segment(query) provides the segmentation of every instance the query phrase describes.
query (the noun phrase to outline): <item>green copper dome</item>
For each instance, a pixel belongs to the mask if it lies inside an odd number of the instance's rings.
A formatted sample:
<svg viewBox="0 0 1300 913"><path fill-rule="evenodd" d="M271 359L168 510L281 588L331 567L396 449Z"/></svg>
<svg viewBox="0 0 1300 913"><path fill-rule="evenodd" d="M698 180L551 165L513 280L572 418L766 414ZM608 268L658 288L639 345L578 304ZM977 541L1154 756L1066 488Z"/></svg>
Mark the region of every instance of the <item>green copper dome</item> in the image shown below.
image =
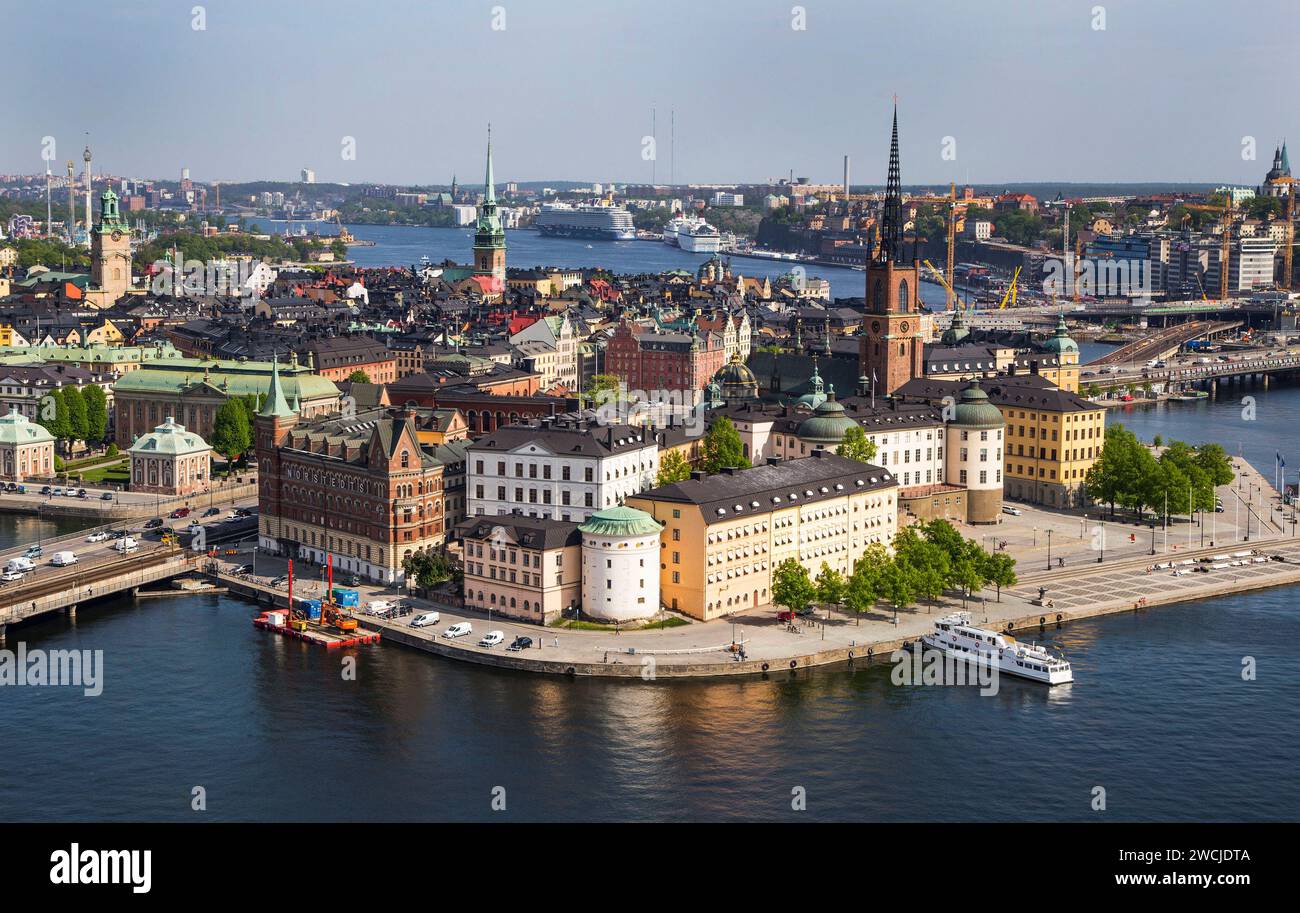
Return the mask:
<svg viewBox="0 0 1300 913"><path fill-rule="evenodd" d="M846 415L843 406L835 400L834 386L830 385L826 399L815 409L814 414L799 425L797 435L801 441L815 444L838 445L843 439L846 432L857 423Z"/></svg>
<svg viewBox="0 0 1300 913"><path fill-rule="evenodd" d="M646 512L625 506L617 506L598 511L578 527L579 531L585 534L615 538L621 538L645 535L659 535L663 526Z"/></svg>
<svg viewBox="0 0 1300 913"><path fill-rule="evenodd" d="M1069 336L1064 316L1061 313L1054 335L1044 342L1042 348L1047 352L1059 355L1070 353L1078 354L1078 344Z"/></svg>
<svg viewBox="0 0 1300 913"><path fill-rule="evenodd" d="M969 386L963 390L955 409L955 415L952 424L967 428L985 429L1000 428L1006 424L998 407L990 402L988 396L974 379Z"/></svg>
<svg viewBox="0 0 1300 913"><path fill-rule="evenodd" d="M960 344L970 336L969 330L965 326L962 309L958 306L954 311L951 323L948 329L942 334L941 339L942 344L951 346Z"/></svg>

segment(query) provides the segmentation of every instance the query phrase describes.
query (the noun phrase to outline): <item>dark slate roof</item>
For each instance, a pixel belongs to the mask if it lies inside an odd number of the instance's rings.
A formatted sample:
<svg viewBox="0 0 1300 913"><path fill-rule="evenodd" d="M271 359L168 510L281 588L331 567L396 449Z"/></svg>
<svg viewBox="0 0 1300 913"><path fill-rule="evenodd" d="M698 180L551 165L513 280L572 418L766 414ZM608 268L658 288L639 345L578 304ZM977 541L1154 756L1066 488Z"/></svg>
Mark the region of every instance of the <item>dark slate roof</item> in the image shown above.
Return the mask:
<svg viewBox="0 0 1300 913"><path fill-rule="evenodd" d="M819 450L809 457L764 465L744 470L726 470L718 474L665 485L635 496L652 500L692 504L700 507L706 523L723 522L741 517L762 515L774 510L839 497L852 493L897 486L897 481L889 471L881 467L838 456L825 450Z"/></svg>
<svg viewBox="0 0 1300 913"><path fill-rule="evenodd" d="M474 451L508 452L534 442L559 456L582 456L602 458L614 454L656 445L656 438L645 429L622 425L604 425L559 419L543 424L539 422L507 425L477 439L470 449Z"/></svg>
<svg viewBox="0 0 1300 913"><path fill-rule="evenodd" d="M1050 381L1040 375L1001 376L978 379L981 387L995 405L1018 408L1037 409L1060 412L1095 411L1105 408L1075 394L1057 387ZM963 380L913 379L904 384L898 391L898 395L905 399L914 401L937 402L948 396L959 399L961 391L970 381Z"/></svg>
<svg viewBox="0 0 1300 913"><path fill-rule="evenodd" d="M504 536L505 540L522 548L548 550L581 544L581 535L578 531L578 523L558 520L528 517L520 514L486 517L475 517L457 524L455 529L460 538L491 541L496 536Z"/></svg>

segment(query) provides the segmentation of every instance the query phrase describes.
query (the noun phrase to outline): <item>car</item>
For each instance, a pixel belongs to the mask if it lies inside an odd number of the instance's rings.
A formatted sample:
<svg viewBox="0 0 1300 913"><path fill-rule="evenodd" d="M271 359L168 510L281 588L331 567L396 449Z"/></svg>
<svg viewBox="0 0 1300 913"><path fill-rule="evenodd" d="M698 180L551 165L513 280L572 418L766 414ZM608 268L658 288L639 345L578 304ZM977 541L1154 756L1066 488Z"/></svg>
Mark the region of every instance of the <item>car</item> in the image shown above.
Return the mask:
<svg viewBox="0 0 1300 913"><path fill-rule="evenodd" d="M1002 509L1002 513L1014 516L1020 516L1022 512L1019 508L1009 505L1003 505Z"/></svg>
<svg viewBox="0 0 1300 913"><path fill-rule="evenodd" d="M106 501L112 501L114 498L113 494L109 492L104 492L100 495L100 499Z"/></svg>
<svg viewBox="0 0 1300 913"><path fill-rule="evenodd" d="M503 642L505 636L503 632L498 630L489 632L477 643L480 647L491 648Z"/></svg>
<svg viewBox="0 0 1300 913"><path fill-rule="evenodd" d="M280 587L288 583L288 577L283 575L273 579L269 584L273 587Z"/></svg>
<svg viewBox="0 0 1300 913"><path fill-rule="evenodd" d="M232 569L231 573L238 575L245 575L253 573L253 565L241 565Z"/></svg>
<svg viewBox="0 0 1300 913"><path fill-rule="evenodd" d="M73 551L62 550L55 553L50 560L50 565L57 567L66 567L77 563L77 557Z"/></svg>
<svg viewBox="0 0 1300 913"><path fill-rule="evenodd" d="M87 537L86 542L95 543L106 541L109 539L109 534L104 531L98 531L91 534Z"/></svg>
<svg viewBox="0 0 1300 913"><path fill-rule="evenodd" d="M1217 513L1226 512L1224 507L1221 503L1215 505L1214 512Z"/></svg>
<svg viewBox="0 0 1300 913"><path fill-rule="evenodd" d="M429 612L415 616L410 622L410 626L416 628L430 626L438 623L441 615L437 612Z"/></svg>
<svg viewBox="0 0 1300 913"><path fill-rule="evenodd" d="M80 499L88 499L88 493L83 488L77 492L77 497Z"/></svg>
<svg viewBox="0 0 1300 913"><path fill-rule="evenodd" d="M164 525L164 521L160 518L154 518L147 521L144 525L143 529L156 529L161 527Z"/></svg>
<svg viewBox="0 0 1300 913"><path fill-rule="evenodd" d="M61 487L56 487L49 493L55 496L62 496L64 493L64 489Z"/></svg>
<svg viewBox="0 0 1300 913"><path fill-rule="evenodd" d="M788 610L783 610L777 614L777 620L783 622L790 622L794 620L795 616L793 612Z"/></svg>
<svg viewBox="0 0 1300 913"><path fill-rule="evenodd" d="M6 484L5 489L9 492L18 492L18 486L14 482L10 482Z"/></svg>
<svg viewBox="0 0 1300 913"><path fill-rule="evenodd" d="M45 485L40 489L40 494L45 495L49 495L53 492L49 485Z"/></svg>
<svg viewBox="0 0 1300 913"><path fill-rule="evenodd" d="M443 638L455 639L472 633L472 625L468 622L460 622L449 626L443 633Z"/></svg>
<svg viewBox="0 0 1300 913"><path fill-rule="evenodd" d="M205 518L215 516L220 514L221 512L220 508L215 507L211 507L204 511L202 516Z"/></svg>
<svg viewBox="0 0 1300 913"><path fill-rule="evenodd" d="M25 552L25 556L29 558L34 558L41 557L43 553L42 545L30 545Z"/></svg>
<svg viewBox="0 0 1300 913"><path fill-rule="evenodd" d="M190 513L190 508L186 507L180 507L171 512L170 517L172 519L178 519L187 517Z"/></svg>
<svg viewBox="0 0 1300 913"><path fill-rule="evenodd" d="M119 540L127 537L129 533L125 530L114 530L109 533L109 538L113 540Z"/></svg>
<svg viewBox="0 0 1300 913"><path fill-rule="evenodd" d="M388 611L396 606L392 603L385 600L375 600L367 603L365 610L367 614L381 616L388 612Z"/></svg>
<svg viewBox="0 0 1300 913"><path fill-rule="evenodd" d="M347 584L349 586L355 587L362 584L362 579L358 574L353 574L348 577Z"/></svg>
<svg viewBox="0 0 1300 913"><path fill-rule="evenodd" d="M515 652L530 648L533 642L531 637L520 635L507 647L507 651Z"/></svg>
<svg viewBox="0 0 1300 913"><path fill-rule="evenodd" d="M25 575L21 572L16 570L6 570L0 576L0 580L7 582L23 581Z"/></svg>

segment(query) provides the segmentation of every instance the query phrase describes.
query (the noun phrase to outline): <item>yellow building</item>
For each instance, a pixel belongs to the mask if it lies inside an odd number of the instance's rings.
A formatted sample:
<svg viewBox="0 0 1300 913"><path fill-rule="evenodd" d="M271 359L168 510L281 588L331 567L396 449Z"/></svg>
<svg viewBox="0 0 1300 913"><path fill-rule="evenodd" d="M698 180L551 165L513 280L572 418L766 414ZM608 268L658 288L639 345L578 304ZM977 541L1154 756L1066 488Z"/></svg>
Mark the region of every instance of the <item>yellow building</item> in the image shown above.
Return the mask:
<svg viewBox="0 0 1300 913"><path fill-rule="evenodd" d="M990 398L1000 409L1006 423L1005 479L1004 488L1007 498L1058 507L1081 506L1082 489L1088 470L1099 458L1105 436L1105 408L1064 390L1011 385L994 385L989 391Z"/></svg>
<svg viewBox="0 0 1300 913"><path fill-rule="evenodd" d="M626 506L642 510L663 524L659 599L668 607L704 621L771 603L772 573L783 560L795 558L815 576L824 563L846 575L871 542L891 544L897 527L897 481L888 470L818 450L808 457L742 470L726 470L710 477L695 472L689 480L660 487L626 498Z"/></svg>

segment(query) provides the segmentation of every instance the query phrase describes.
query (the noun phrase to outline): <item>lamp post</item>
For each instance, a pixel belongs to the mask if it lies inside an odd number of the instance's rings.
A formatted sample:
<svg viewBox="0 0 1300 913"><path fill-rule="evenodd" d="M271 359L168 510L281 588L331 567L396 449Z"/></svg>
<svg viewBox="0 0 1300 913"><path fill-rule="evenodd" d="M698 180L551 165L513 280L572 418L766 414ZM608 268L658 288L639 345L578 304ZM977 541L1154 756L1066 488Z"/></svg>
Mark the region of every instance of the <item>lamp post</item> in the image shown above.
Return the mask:
<svg viewBox="0 0 1300 913"><path fill-rule="evenodd" d="M1049 527L1047 530L1047 570L1051 571L1051 539L1052 531Z"/></svg>

